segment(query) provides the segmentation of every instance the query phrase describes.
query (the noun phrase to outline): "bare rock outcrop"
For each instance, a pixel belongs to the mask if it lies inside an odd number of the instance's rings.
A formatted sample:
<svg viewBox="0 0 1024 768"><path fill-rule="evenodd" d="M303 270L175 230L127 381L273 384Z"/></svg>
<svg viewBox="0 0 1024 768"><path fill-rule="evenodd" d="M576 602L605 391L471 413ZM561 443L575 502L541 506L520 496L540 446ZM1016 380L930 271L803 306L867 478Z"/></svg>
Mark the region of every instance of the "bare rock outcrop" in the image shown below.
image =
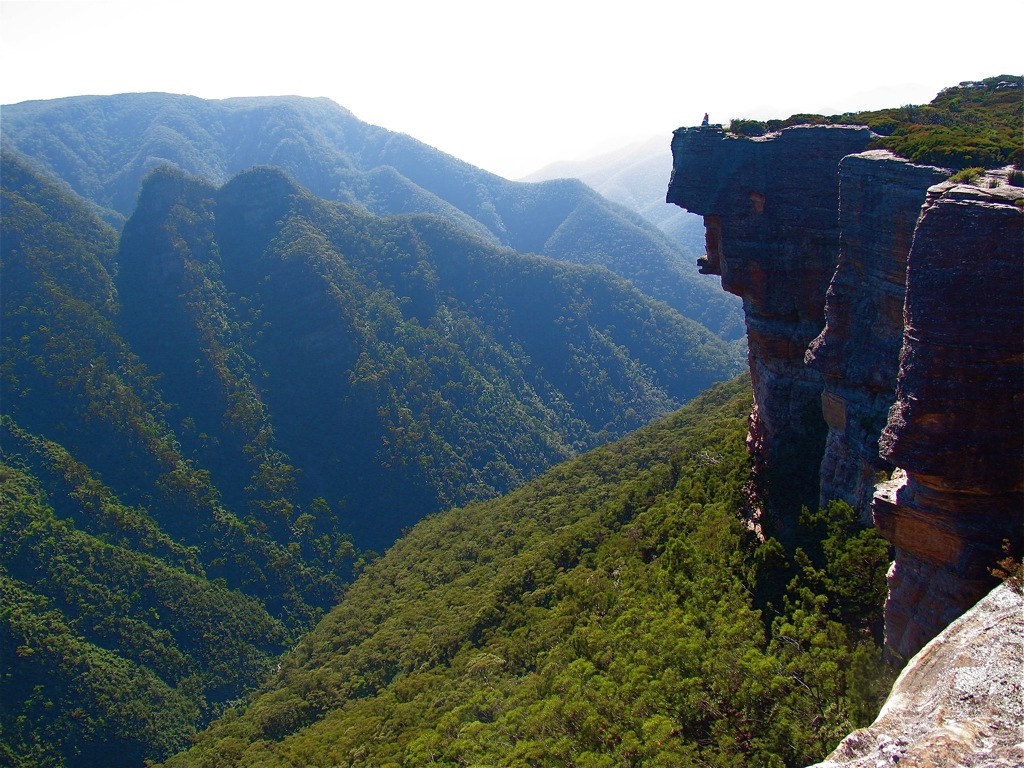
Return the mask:
<svg viewBox="0 0 1024 768"><path fill-rule="evenodd" d="M841 234L838 265L825 299L826 327L807 349L806 363L823 375L822 411L829 428L820 474L820 506L834 499L845 500L858 510L864 523L871 524L871 500L880 474L890 475L894 467L879 456L878 442L894 399L904 330L903 311L906 292L907 257L928 188L948 178L949 170L911 163L884 150L873 150L843 158L839 165L840 188L839 223Z"/></svg>
<svg viewBox="0 0 1024 768"><path fill-rule="evenodd" d="M788 531L783 521L799 512L800 504L816 505L819 489L818 472L826 431L821 409L822 373L803 364L806 348L824 327L825 294L839 258L840 232L838 222L839 162L844 156L864 150L872 135L867 128L842 126L798 126L755 139L739 138L715 126L676 130L673 141L674 168L666 200L705 217L707 253L699 262L702 273L720 275L724 289L743 298L755 406L748 439L767 509L777 517L773 530L784 537Z"/></svg>
<svg viewBox="0 0 1024 768"><path fill-rule="evenodd" d="M1020 593L1002 584L927 644L904 668L874 724L849 734L827 759L813 768L883 768L896 765L923 768L1004 768L1024 765L1024 601Z"/></svg>
<svg viewBox="0 0 1024 768"><path fill-rule="evenodd" d="M993 188L945 183L930 189L908 258L905 322L896 397L880 442L881 457L903 471L877 492L874 507L875 526L896 548L896 562L890 574L885 640L890 651L906 658L987 592L993 583L989 571L1003 555L1004 541L1019 557L1024 519L1024 207L1024 189L1005 186Z"/></svg>

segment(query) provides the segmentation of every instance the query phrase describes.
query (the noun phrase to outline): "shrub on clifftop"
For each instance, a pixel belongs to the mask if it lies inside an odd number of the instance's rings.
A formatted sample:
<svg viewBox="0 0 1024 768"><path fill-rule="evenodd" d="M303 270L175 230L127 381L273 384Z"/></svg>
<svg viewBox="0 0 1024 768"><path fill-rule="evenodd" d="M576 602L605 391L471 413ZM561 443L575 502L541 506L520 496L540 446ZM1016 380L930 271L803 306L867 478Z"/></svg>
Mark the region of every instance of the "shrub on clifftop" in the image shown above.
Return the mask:
<svg viewBox="0 0 1024 768"><path fill-rule="evenodd" d="M974 167L991 168L1013 164L1019 168L1024 160L1024 150L1020 142L1021 101L1024 90L1024 76L1002 75L979 81L966 81L942 91L927 105L908 105L883 110L855 112L829 116L802 114L794 115L784 120L733 120L729 130L740 135L754 136L799 124L865 124L878 134L873 147L887 149L912 161L957 169Z"/></svg>

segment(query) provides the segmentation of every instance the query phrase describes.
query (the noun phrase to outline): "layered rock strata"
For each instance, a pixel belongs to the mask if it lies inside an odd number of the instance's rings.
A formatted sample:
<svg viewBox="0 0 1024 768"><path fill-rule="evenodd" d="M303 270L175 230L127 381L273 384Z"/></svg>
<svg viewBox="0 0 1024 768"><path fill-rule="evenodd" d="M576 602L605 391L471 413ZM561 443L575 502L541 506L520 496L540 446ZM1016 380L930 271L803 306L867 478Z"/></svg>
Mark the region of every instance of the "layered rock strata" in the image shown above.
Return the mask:
<svg viewBox="0 0 1024 768"><path fill-rule="evenodd" d="M1024 686L1020 675L1024 664L1024 598L1004 584L995 590L936 637L906 665L874 724L848 735L827 759L812 768L875 768L879 766L912 765L921 768L945 768L950 765L965 768L1007 768L1024 765Z"/></svg>
<svg viewBox="0 0 1024 768"><path fill-rule="evenodd" d="M871 136L866 128L796 127L755 140L735 137L716 127L678 130L673 139L674 169L666 199L705 217L707 254L698 262L702 272L721 276L723 288L744 298L755 405L748 442L754 459L757 485L769 508L782 513L772 533L785 535L799 504L818 504L837 497L849 501L893 543L896 554L886 612L886 642L893 657L908 658L979 599L995 583L989 571L1005 553L1021 556L1024 496L1024 190L1006 185L1006 174L990 174L976 185L936 184L947 171L911 164L884 152L863 151Z"/></svg>
<svg viewBox="0 0 1024 768"><path fill-rule="evenodd" d="M838 263L825 299L826 327L811 343L805 357L807 364L823 375L822 411L829 428L821 466L819 503L824 507L832 498L845 500L858 510L864 524L871 524L871 503L878 476L891 474L894 467L879 456L879 438L895 398L896 382L904 330L903 309L906 292L907 257L928 188L948 178L949 170L915 164L880 149L844 157L839 165L840 188L839 219L841 234Z"/></svg>
<svg viewBox="0 0 1024 768"><path fill-rule="evenodd" d="M896 561L890 573L886 621L886 642L892 652L907 658L991 588L990 570L1004 554L1004 541L1019 558L1024 520L1024 213L1024 190L1012 186L990 188L944 183L930 189L908 258L905 321L896 398L880 442L881 458L902 469L896 479L880 487L874 503L875 526L896 546Z"/></svg>
<svg viewBox="0 0 1024 768"><path fill-rule="evenodd" d="M806 348L824 327L825 294L837 264L840 240L837 211L839 195L838 163L844 156L864 150L872 135L865 127L799 126L757 139L738 138L717 127L679 129L673 138L674 169L666 200L705 217L707 253L700 263L702 273L720 275L724 289L743 298L755 406L748 438L763 498L775 519L774 531L785 537L790 527L783 522L798 513L801 504L815 505L818 500L818 472L826 431L821 407L822 373L803 364Z"/></svg>

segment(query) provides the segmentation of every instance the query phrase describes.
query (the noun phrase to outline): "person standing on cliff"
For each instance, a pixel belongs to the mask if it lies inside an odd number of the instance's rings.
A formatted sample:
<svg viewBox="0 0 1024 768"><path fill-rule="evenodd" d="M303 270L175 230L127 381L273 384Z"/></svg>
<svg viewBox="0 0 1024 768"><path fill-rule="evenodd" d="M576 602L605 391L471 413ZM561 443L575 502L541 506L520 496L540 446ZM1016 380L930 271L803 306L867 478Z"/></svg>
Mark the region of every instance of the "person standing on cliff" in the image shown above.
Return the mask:
<svg viewBox="0 0 1024 768"><path fill-rule="evenodd" d="M709 124L709 114L705 111L701 125L703 127L707 127Z"/></svg>

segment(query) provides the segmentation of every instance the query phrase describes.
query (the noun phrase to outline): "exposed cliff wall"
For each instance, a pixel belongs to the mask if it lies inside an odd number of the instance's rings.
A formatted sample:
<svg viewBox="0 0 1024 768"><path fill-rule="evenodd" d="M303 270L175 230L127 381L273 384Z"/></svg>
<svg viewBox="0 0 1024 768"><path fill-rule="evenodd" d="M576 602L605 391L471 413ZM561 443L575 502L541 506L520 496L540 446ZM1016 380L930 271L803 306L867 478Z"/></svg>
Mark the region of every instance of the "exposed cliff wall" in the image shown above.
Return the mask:
<svg viewBox="0 0 1024 768"><path fill-rule="evenodd" d="M1024 189L1003 186L993 189L946 183L930 189L908 258L905 321L896 399L880 442L881 456L906 473L881 489L874 506L876 526L897 548L886 615L886 643L898 654L908 657L991 588L990 568L1001 556L1004 539L1019 554L1024 514L1024 209L1014 202L1024 200Z"/></svg>
<svg viewBox="0 0 1024 768"><path fill-rule="evenodd" d="M839 226L842 234L837 267L826 297L826 327L807 349L806 363L824 376L822 411L829 430L820 472L820 503L823 507L831 499L843 499L859 510L864 523L871 523L871 501L879 473L890 474L894 467L879 456L878 441L894 399L903 335L903 308L906 291L907 256L927 189L947 178L949 170L913 164L881 149L845 157L839 164L840 189Z"/></svg>
<svg viewBox="0 0 1024 768"><path fill-rule="evenodd" d="M813 768L873 768L903 764L924 768L945 768L949 766L998 768L1024 765L1024 687L1020 676L1024 660L1024 599L1006 585L999 587L929 643L906 665L876 721L870 727L850 733L827 759Z"/></svg>
<svg viewBox="0 0 1024 768"><path fill-rule="evenodd" d="M748 438L769 512L785 518L799 511L800 504L818 503L818 467L827 429L821 413L822 373L803 364L806 348L824 327L825 293L836 267L840 238L837 214L839 191L838 164L842 157L863 150L872 136L865 127L795 127L762 139L741 139L714 127L679 130L673 138L674 169L667 200L705 217L707 253L700 263L702 272L721 276L724 289L743 298L755 406ZM784 536L787 528L775 526Z"/></svg>
<svg viewBox="0 0 1024 768"><path fill-rule="evenodd" d="M889 650L907 659L992 587L990 572L1006 539L1020 555L1024 481L1024 211L1019 204L1024 192L992 177L978 186L936 184L947 172L906 162L884 152L862 152L870 133L851 127L801 127L757 139L740 139L715 128L680 129L673 140L674 170L667 200L705 216L708 254L699 261L702 272L721 275L724 289L744 297L755 404L749 441L768 506L782 512L783 538L786 515L798 504L841 498L853 503L896 547L897 561L891 572L886 631ZM875 492L875 481L893 470L893 478Z"/></svg>

